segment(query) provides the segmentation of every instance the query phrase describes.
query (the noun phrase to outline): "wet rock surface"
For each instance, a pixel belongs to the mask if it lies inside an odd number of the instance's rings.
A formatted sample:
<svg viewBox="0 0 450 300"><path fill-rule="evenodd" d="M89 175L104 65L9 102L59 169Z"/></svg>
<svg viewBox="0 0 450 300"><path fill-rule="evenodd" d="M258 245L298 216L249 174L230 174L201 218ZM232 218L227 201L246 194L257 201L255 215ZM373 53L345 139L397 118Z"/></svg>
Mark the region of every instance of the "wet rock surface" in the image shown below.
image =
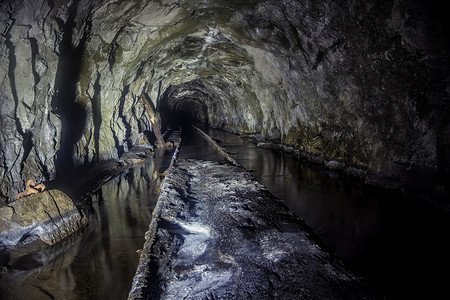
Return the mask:
<svg viewBox="0 0 450 300"><path fill-rule="evenodd" d="M163 156L165 151L173 149L179 145L181 140L181 131L178 129L169 129L164 132L163 136L168 144L166 148L157 149L149 142L145 135L141 135L140 139L126 152L121 155L120 158L103 161L94 164L89 168L80 168L73 172L68 180L65 178L48 183L49 186L57 187L61 188L74 200L76 205L82 206L90 204L90 198L94 193L100 189L103 184L118 175L122 172L127 169L143 163L151 156Z"/></svg>
<svg viewBox="0 0 450 300"><path fill-rule="evenodd" d="M40 182L53 180L57 174L70 173L75 168L101 160L116 159L129 150L143 131L153 131L139 96L147 94L165 124L179 120L207 122L211 125L240 132L260 132L264 138L276 139L314 161L339 162L339 166L367 178L367 182L375 185L424 187L433 192L445 189L450 173L449 78L449 38L443 1L370 0L362 4L352 0L341 0L323 4L313 0L295 1L262 0L244 1L188 1L184 0L156 1L79 0L73 1L21 1L5 0L0 3L0 125L0 200L4 203L22 189L28 177Z"/></svg>
<svg viewBox="0 0 450 300"><path fill-rule="evenodd" d="M85 216L79 212L77 208L69 197L59 190L50 190L22 198L6 206L0 208L0 245L7 246L15 246L32 242L38 240L50 245L58 242L72 234L81 228L86 224L87 220Z"/></svg>
<svg viewBox="0 0 450 300"><path fill-rule="evenodd" d="M129 165L115 173L108 162L83 177L92 188L104 180L98 180L118 173L116 177L101 185L97 192L89 192L90 197L85 199L80 204L89 222L83 229L60 242L54 245L47 245L42 242L29 244L22 247L14 247L7 249L0 248L0 286L1 300L37 299L126 299L139 261L138 249L142 249L144 238L159 192L160 183L171 160L173 150L167 149L165 153L156 152L154 156L146 157L145 163Z"/></svg>
<svg viewBox="0 0 450 300"><path fill-rule="evenodd" d="M87 213L92 210L92 196L108 181L129 169L137 165L147 162L151 156L156 155L156 161L161 161L166 151L171 152L173 148L157 149L155 153L153 147L143 135L140 141L118 159L100 162L88 169L79 169L72 173L70 178L45 183L48 190L40 193L24 197L0 207L0 262L4 272L12 270L7 276L11 283L2 282L0 288L5 289L5 284L12 284L16 293L18 284L25 280L32 280L33 275L39 268L48 269L47 264L54 260L58 260L59 254L52 256L56 252L49 247L41 247L43 243L58 248L64 248L70 243L67 238L82 229L88 222ZM164 133L164 137L172 147L180 144L180 131L169 130ZM160 173L156 172L152 175L151 182L156 184L160 178ZM23 267L21 262L25 262L26 268L31 272L16 272ZM32 295L32 292L27 292L27 295ZM10 298L16 298L15 294ZM81 234L73 239L79 238ZM62 240L66 241L60 245Z"/></svg>
<svg viewBox="0 0 450 300"><path fill-rule="evenodd" d="M125 153L118 159L107 160L95 164L91 167L86 169L82 168L75 170L70 178L65 178L62 180L57 180L48 184L50 186L60 187L74 200L76 204L81 206L85 205L89 205L91 196L100 189L102 185L122 172L127 169L144 162L155 153L151 147L135 146Z"/></svg>
<svg viewBox="0 0 450 300"><path fill-rule="evenodd" d="M318 239L303 222L276 199L243 168L207 161L179 159L174 163L164 182L146 239L139 266L128 299L208 299L212 298L237 299L370 299L376 298L365 289L360 279L347 269L341 260L323 248Z"/></svg>

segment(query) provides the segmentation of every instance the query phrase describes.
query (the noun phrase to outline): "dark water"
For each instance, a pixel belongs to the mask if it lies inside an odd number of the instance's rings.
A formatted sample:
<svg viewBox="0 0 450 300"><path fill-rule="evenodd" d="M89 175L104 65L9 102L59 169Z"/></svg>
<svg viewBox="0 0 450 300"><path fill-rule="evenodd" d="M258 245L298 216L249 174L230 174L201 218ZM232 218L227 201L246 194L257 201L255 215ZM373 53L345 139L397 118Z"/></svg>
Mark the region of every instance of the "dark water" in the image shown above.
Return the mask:
<svg viewBox="0 0 450 300"><path fill-rule="evenodd" d="M142 248L144 241L144 235L148 228L151 218L151 214L156 203L161 178L155 171L163 172L169 165L172 153L166 153L158 157L150 157L146 163L124 172L119 176L104 184L99 192L92 197L92 205L88 211L89 224L82 232L58 245L51 247L44 247L39 251L21 258L14 263L10 272L0 278L0 299L127 299L140 256L136 251ZM20 253L13 253L13 255L20 257Z"/></svg>
<svg viewBox="0 0 450 300"><path fill-rule="evenodd" d="M196 159L213 161L217 161L222 163L226 163L226 161L206 140L206 139L201 136L196 129L190 126L186 126L188 127L183 128L182 141L178 158L183 159Z"/></svg>
<svg viewBox="0 0 450 300"><path fill-rule="evenodd" d="M317 233L330 249L343 258L353 270L365 277L369 286L381 296L390 299L422 298L427 299L450 299L447 273L450 269L449 224L448 218L426 205L402 198L398 193L366 187L355 179L308 164L281 152L258 148L250 142L219 130L207 129L209 133L241 164L253 173L255 177L297 214ZM162 172L168 166L172 153L167 153L159 157L153 157L145 164L129 170L103 186L100 192L93 197L93 203L89 213L89 226L81 233L54 247L46 247L31 256L24 256L13 265L13 269L0 279L0 299L127 299L139 258L137 251L142 247L153 209L158 195L157 191L161 177L155 176L154 169ZM222 160L193 129L184 133L184 140L180 153L180 158L201 158L211 160ZM13 255L20 257L20 252Z"/></svg>
<svg viewBox="0 0 450 300"><path fill-rule="evenodd" d="M346 261L349 266L359 274L365 277L368 285L379 295L388 299L420 298L429 299L450 299L449 279L448 272L450 265L450 221L448 216L424 203L411 199L403 199L399 192L365 186L357 180L335 171L330 171L297 159L288 154L278 151L258 148L252 143L220 130L208 129L208 134L215 138L239 163L252 172L255 177L309 225L330 248Z"/></svg>

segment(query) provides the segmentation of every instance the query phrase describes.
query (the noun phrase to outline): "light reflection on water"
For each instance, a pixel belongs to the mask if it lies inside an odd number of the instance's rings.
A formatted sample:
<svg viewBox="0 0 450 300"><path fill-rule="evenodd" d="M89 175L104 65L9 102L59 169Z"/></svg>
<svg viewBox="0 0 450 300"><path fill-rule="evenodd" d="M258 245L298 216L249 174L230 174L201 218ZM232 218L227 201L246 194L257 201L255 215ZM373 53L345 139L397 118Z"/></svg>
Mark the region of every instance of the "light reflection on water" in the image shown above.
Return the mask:
<svg viewBox="0 0 450 300"><path fill-rule="evenodd" d="M163 172L170 162L171 152L150 158L146 163L128 170L102 186L101 190L92 196L92 204L87 213L89 220L89 225L80 233L59 245L51 247L44 247L39 251L17 260L12 256L17 262L13 264L12 270L0 279L0 291L1 299L47 299L51 298L62 299L127 299L140 256L136 251L142 248L144 241L144 236L148 228L151 218L151 214L156 203L159 185L162 177L153 170Z"/></svg>
<svg viewBox="0 0 450 300"><path fill-rule="evenodd" d="M447 294L445 273L450 268L449 257L450 250L447 242L449 223L432 210L424 206L401 198L398 194L365 187L348 177L307 164L281 152L258 148L253 144L222 131L209 129L209 134L221 141L220 145L233 154L233 158L253 173L255 177L307 223L333 251L339 254L353 268L370 279L375 289L383 295L391 295L393 299L415 296L427 296ZM0 294L3 299L49 299L48 293L58 299L127 299L139 257L136 251L142 247L156 200L160 176L154 176L154 169L163 172L170 162L171 153L152 158L144 165L129 170L103 186L100 192L95 195L89 214L90 225L82 233L55 247L48 247L30 257L26 257L12 265L15 270L0 278ZM183 136L194 140L183 142L180 158L197 158L220 160L215 153L204 147L204 140L192 131L187 131Z"/></svg>
<svg viewBox="0 0 450 300"><path fill-rule="evenodd" d="M450 226L448 216L423 203L401 197L400 193L366 186L354 178L299 160L281 151L262 149L250 142L220 130L207 129L209 135L220 141L219 145L225 148L242 165L248 170L279 199L305 221L330 249L339 255L356 271L367 278L372 288L382 296L391 299L422 296L428 298L434 295L450 297L445 278L440 275L447 272L450 265L450 246L447 242Z"/></svg>
<svg viewBox="0 0 450 300"><path fill-rule="evenodd" d="M305 221L334 251L338 253L348 262L353 265L357 265L367 252L365 247L369 246L373 237L380 229L378 220L380 216L379 202L377 198L363 192L361 188L343 180L336 172L324 173L324 170L315 169L288 154L278 151L259 148L254 144L225 132L219 130L209 129L208 133L219 140L219 144L232 154L235 159L248 170L279 199Z"/></svg>
<svg viewBox="0 0 450 300"><path fill-rule="evenodd" d="M77 288L78 300L87 297L91 299L126 299L131 286L132 281L139 259L139 255L136 251L141 248L144 242L144 236L151 219L151 213L156 203L157 196L156 189L158 182L152 182L152 175L154 168L154 162L152 158L147 164L130 170L126 173L108 182L102 187L101 191L94 196L89 218L90 225L84 235L86 247L81 250L78 255L81 260L86 260L86 264L81 264L79 272L93 276L79 276L80 282L79 287L85 287L94 282L93 287L86 290L86 295L81 295Z"/></svg>

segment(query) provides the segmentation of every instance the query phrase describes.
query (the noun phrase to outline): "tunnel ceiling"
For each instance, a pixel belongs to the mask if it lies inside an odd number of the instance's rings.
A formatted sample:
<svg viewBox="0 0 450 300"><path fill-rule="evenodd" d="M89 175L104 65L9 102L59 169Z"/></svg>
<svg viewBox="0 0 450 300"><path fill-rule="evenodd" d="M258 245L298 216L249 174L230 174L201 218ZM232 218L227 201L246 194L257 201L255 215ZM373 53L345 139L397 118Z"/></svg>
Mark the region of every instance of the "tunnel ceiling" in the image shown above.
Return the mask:
<svg viewBox="0 0 450 300"><path fill-rule="evenodd" d="M356 174L370 172L372 181L407 184L419 178L424 185L449 172L449 75L448 40L439 2L413 1L318 1L308 0L224 1L142 1L138 0L120 1L51 1L1 1L0 6L1 51L0 55L1 85L1 194L3 198L11 197L30 177L38 181L54 179L57 171L119 156L130 148L141 132L152 130L139 95L146 93L159 110L163 125L180 119L205 122L212 126L240 132L259 132L266 138L278 139L314 160L342 166Z"/></svg>

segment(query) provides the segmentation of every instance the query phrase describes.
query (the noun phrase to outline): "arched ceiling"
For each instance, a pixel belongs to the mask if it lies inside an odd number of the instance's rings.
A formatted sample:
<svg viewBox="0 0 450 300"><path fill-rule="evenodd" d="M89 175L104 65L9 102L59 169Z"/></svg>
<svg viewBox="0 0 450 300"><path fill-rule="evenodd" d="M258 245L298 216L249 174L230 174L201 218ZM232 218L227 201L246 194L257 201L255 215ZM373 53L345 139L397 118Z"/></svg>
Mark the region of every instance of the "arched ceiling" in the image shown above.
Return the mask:
<svg viewBox="0 0 450 300"><path fill-rule="evenodd" d="M189 100L206 106L209 113L206 119L216 126L238 126L243 125L250 130L260 129L263 119L259 102L256 98L254 85L259 84L256 88L257 93L269 88L272 83L265 72L270 70L261 63L261 70L255 69L255 59L265 60L265 50L258 50L254 58L250 50L251 39L243 43L247 39L242 35L243 29L235 25L240 23L237 9L246 8L230 3L205 8L204 2L173 3L162 5L153 3L144 7L135 7L125 16L122 8L113 4L105 5L93 15L94 23L104 24L101 18L109 18L117 13L121 15L122 22L115 22L108 39L101 34L91 36L91 42L99 46L88 49L89 57L102 57L99 63L86 59L85 63L97 69L106 69L105 60L109 61L108 67L111 73L123 75L117 86L130 84L131 91L137 95L141 92L148 92L157 107L162 95L170 89L170 96L167 100L169 109L177 109L179 101ZM105 43L116 47L99 47ZM241 112L253 110L245 116ZM258 119L253 117L254 114L260 115ZM253 9L253 3L246 6ZM230 120L230 115L234 115L234 120ZM227 120L220 118L227 116Z"/></svg>
<svg viewBox="0 0 450 300"><path fill-rule="evenodd" d="M410 172L449 172L449 128L448 123L449 105L448 38L443 38L447 28L440 18L440 1L431 5L425 1L370 1L364 4L349 0L327 2L308 0L199 1L175 0L148 1L132 0L15 1L5 0L0 3L2 37L0 58L1 74L1 149L2 195L6 196L21 187L27 177L49 181L68 160L76 166L119 156L131 146L141 132L152 129L139 95L146 93L161 112L162 123L199 120L214 126L242 132L261 132L266 138L279 138L285 145L292 146L306 157L322 162L338 161L350 173L372 174L372 182L386 182L393 178L400 185Z"/></svg>

